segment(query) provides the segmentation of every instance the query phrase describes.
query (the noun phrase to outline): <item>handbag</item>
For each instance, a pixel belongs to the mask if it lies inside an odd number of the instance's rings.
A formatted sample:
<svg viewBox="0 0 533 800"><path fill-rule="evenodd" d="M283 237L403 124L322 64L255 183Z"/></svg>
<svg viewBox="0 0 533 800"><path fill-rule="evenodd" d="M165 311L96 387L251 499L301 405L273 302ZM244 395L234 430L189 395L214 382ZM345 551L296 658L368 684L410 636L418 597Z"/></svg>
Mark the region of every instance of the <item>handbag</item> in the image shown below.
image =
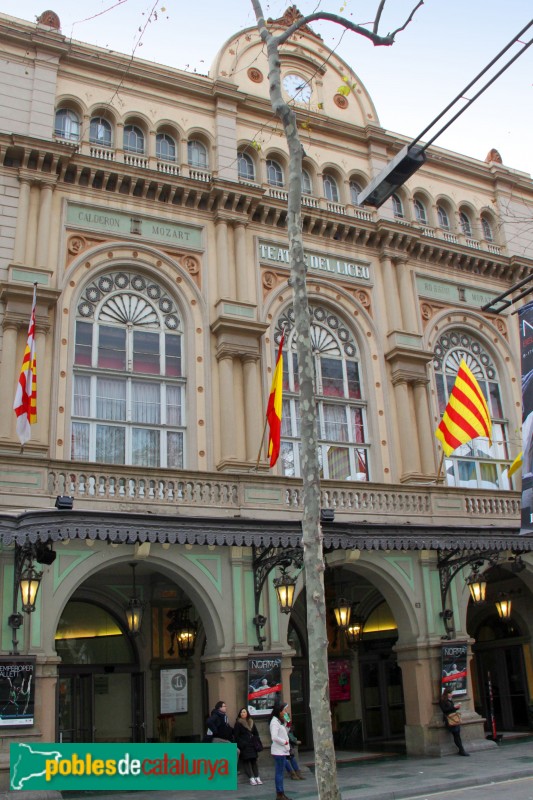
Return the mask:
<svg viewBox="0 0 533 800"><path fill-rule="evenodd" d="M450 726L459 726L461 723L461 715L459 711L454 711L446 716L447 724Z"/></svg>
<svg viewBox="0 0 533 800"><path fill-rule="evenodd" d="M257 735L253 735L252 740L253 747L254 747L257 753L261 752L264 748L259 736Z"/></svg>

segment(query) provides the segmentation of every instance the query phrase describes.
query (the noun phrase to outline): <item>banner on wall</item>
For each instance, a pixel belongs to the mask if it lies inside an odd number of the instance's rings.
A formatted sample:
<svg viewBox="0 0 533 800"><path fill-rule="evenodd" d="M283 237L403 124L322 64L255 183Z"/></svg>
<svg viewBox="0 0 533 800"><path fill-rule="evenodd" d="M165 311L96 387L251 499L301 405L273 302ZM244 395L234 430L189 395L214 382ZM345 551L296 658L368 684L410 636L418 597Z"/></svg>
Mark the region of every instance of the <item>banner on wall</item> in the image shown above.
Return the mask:
<svg viewBox="0 0 533 800"><path fill-rule="evenodd" d="M441 689L449 689L455 695L465 695L467 692L467 645L460 643L456 644L452 643L442 644L442 668Z"/></svg>
<svg viewBox="0 0 533 800"><path fill-rule="evenodd" d="M519 309L522 386L522 489L521 514L521 534L529 534L533 533L533 303L530 303Z"/></svg>
<svg viewBox="0 0 533 800"><path fill-rule="evenodd" d="M349 701L351 698L350 661L347 659L333 659L328 661L329 682L330 702L333 703L344 701Z"/></svg>
<svg viewBox="0 0 533 800"><path fill-rule="evenodd" d="M34 724L34 718L35 658L19 656L0 657L0 728L30 726Z"/></svg>
<svg viewBox="0 0 533 800"><path fill-rule="evenodd" d="M281 662L281 656L277 654L262 654L261 657L250 656L248 660L248 709L251 716L262 716L269 715L276 701L281 699L282 695Z"/></svg>

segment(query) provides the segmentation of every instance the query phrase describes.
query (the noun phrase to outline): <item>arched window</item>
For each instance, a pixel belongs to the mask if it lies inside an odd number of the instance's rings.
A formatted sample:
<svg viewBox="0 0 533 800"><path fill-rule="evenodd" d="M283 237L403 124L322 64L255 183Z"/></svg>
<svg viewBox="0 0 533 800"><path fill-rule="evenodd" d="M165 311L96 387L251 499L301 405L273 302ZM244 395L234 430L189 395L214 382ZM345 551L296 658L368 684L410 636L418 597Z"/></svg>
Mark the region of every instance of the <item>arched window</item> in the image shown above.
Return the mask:
<svg viewBox="0 0 533 800"><path fill-rule="evenodd" d="M457 486L496 489L510 489L509 480L504 471L509 467L507 433L508 423L505 418L501 398L498 375L493 360L482 344L467 331L453 329L440 335L434 349L434 367L437 392L439 417L443 415L458 372L460 362L464 358L469 368L476 378L488 404L492 420L492 446L485 437L479 437L457 448L445 461L445 465L448 485Z"/></svg>
<svg viewBox="0 0 533 800"><path fill-rule="evenodd" d="M310 175L308 171L304 169L302 172L302 194L312 195L312 183Z"/></svg>
<svg viewBox="0 0 533 800"><path fill-rule="evenodd" d="M425 225L427 224L427 214L425 206L423 202L418 198L414 198L414 204L415 216L418 223Z"/></svg>
<svg viewBox="0 0 533 800"><path fill-rule="evenodd" d="M80 124L78 115L73 111L67 108L57 110L55 117L55 125L54 132L56 136L72 141L78 141L80 133Z"/></svg>
<svg viewBox="0 0 533 800"><path fill-rule="evenodd" d="M238 152L238 175L241 180L248 181L255 181L255 166L252 158L249 154L242 152Z"/></svg>
<svg viewBox="0 0 533 800"><path fill-rule="evenodd" d="M484 239L488 242L494 242L494 236L491 224L488 219L484 216L481 217L481 222L483 234Z"/></svg>
<svg viewBox="0 0 533 800"><path fill-rule="evenodd" d="M470 219L465 211L461 211L459 216L461 229L465 237L472 238L472 227Z"/></svg>
<svg viewBox="0 0 533 800"><path fill-rule="evenodd" d="M395 218L404 218L404 213L402 201L400 197L396 194L393 194L391 199L392 199L393 211Z"/></svg>
<svg viewBox="0 0 533 800"><path fill-rule="evenodd" d="M444 206L440 204L437 205L437 209L438 223L441 229L448 231L450 230L450 224L448 214Z"/></svg>
<svg viewBox="0 0 533 800"><path fill-rule="evenodd" d="M112 128L109 121L101 117L93 117L90 122L90 130L89 134L90 142L105 147L111 147L112 141Z"/></svg>
<svg viewBox="0 0 533 800"><path fill-rule="evenodd" d="M362 193L362 189L361 185L357 182L352 179L349 184L350 194L351 203L354 205L358 205L358 196Z"/></svg>
<svg viewBox="0 0 533 800"><path fill-rule="evenodd" d="M267 181L269 185L277 187L284 187L284 177L283 170L280 164L276 161L271 159L267 159L266 163L267 175Z"/></svg>
<svg viewBox="0 0 533 800"><path fill-rule="evenodd" d="M176 304L160 285L136 273L125 270L106 274L87 285L78 304L76 321L71 442L71 460L154 467L183 468L185 431L185 385L182 356L182 323Z"/></svg>
<svg viewBox="0 0 533 800"><path fill-rule="evenodd" d="M158 133L156 136L156 157L164 161L175 162L177 151L176 144L173 138L169 135L165 133Z"/></svg>
<svg viewBox="0 0 533 800"><path fill-rule="evenodd" d="M208 158L207 149L201 141L197 140L190 140L187 145L188 165L194 167L201 169L208 169Z"/></svg>
<svg viewBox="0 0 533 800"><path fill-rule="evenodd" d="M327 200L331 202L338 203L339 201L339 195L337 183L334 177L329 174L325 174L323 178L324 195Z"/></svg>
<svg viewBox="0 0 533 800"><path fill-rule="evenodd" d="M124 152L139 154L144 154L145 148L145 142L144 135L140 128L134 125L127 125L124 127L123 146Z"/></svg>
<svg viewBox="0 0 533 800"><path fill-rule="evenodd" d="M310 308L312 314L311 339L315 370L315 389L317 405L319 450L321 475L324 479L337 480L356 480L367 481L369 477L369 448L366 415L367 404L364 399L361 381L359 354L353 335L335 313L321 306L314 306ZM278 321L275 338L279 342L282 326L286 328L286 349L284 361L281 448L280 458L284 476L297 476L301 475L300 454L299 369L295 343L294 316L292 306Z"/></svg>

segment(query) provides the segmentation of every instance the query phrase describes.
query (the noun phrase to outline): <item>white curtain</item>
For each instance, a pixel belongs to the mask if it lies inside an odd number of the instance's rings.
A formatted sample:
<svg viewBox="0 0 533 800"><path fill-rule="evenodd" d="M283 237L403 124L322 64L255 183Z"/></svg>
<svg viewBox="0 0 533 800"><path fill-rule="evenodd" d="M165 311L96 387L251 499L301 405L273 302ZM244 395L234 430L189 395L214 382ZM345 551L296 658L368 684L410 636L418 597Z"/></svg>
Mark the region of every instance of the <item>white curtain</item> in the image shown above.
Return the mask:
<svg viewBox="0 0 533 800"><path fill-rule="evenodd" d="M348 433L348 429L345 406L339 405L333 405L323 404L324 434L324 439L328 441L346 442L349 441Z"/></svg>
<svg viewBox="0 0 533 800"><path fill-rule="evenodd" d="M160 424L160 385L154 383L136 382L132 382L132 419L134 422L148 424Z"/></svg>
<svg viewBox="0 0 533 800"><path fill-rule="evenodd" d="M96 461L99 462L115 464L125 464L125 428L107 425L96 425Z"/></svg>
<svg viewBox="0 0 533 800"><path fill-rule="evenodd" d="M107 378L98 378L97 383L96 414L97 418L114 421L126 421L126 381L122 380Z"/></svg>
<svg viewBox="0 0 533 800"><path fill-rule="evenodd" d="M90 376L76 376L74 384L73 411L73 415L79 417L90 417Z"/></svg>

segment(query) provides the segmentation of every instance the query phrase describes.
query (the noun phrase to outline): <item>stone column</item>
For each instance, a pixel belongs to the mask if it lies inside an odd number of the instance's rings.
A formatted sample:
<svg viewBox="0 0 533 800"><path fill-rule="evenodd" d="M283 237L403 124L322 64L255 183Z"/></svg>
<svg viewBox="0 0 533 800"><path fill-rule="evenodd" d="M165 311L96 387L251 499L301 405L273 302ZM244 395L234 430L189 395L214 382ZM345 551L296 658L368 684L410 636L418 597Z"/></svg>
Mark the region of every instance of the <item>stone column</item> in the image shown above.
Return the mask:
<svg viewBox="0 0 533 800"><path fill-rule="evenodd" d="M262 408L257 356L247 356L242 359L243 363L244 383L244 401L245 445L246 460L250 462L256 462L260 443L260 437L262 429Z"/></svg>
<svg viewBox="0 0 533 800"><path fill-rule="evenodd" d="M227 220L218 216L215 221L216 229L216 254L217 258L216 269L218 288L218 299L231 297L231 288L230 265L228 235Z"/></svg>
<svg viewBox="0 0 533 800"><path fill-rule="evenodd" d="M14 246L13 260L15 264L23 264L25 261L30 199L30 194L31 184L29 179L25 177L19 177L20 189L15 239Z"/></svg>
<svg viewBox="0 0 533 800"><path fill-rule="evenodd" d="M400 304L404 330L412 332L417 332L418 328L418 324L415 309L414 298L411 280L411 274L409 270L405 259L395 259L396 266L396 270L398 277L399 292Z"/></svg>
<svg viewBox="0 0 533 800"><path fill-rule="evenodd" d="M234 370L233 357L229 354L224 354L219 357L219 378L220 418L221 444L221 459L224 461L230 459L236 459L236 443L234 410L235 406L234 377Z"/></svg>
<svg viewBox="0 0 533 800"><path fill-rule="evenodd" d="M386 307L391 329L396 330L403 330L403 323L401 310L398 295L398 290L395 273L393 267L391 254L384 252L380 257L382 268L384 294L386 303Z"/></svg>
<svg viewBox="0 0 533 800"><path fill-rule="evenodd" d="M400 380L394 383L394 391L397 409L397 417L398 421L402 463L402 474L420 474L420 456L419 447L417 439L413 437L412 432L415 422L414 410L412 404L410 390L409 386L406 380Z"/></svg>
<svg viewBox="0 0 533 800"><path fill-rule="evenodd" d="M21 365L16 365L17 347L17 326L15 322L5 319L3 326L3 337L1 370L3 378L0 382L0 407L5 410L0 416L0 438L11 439L15 420L15 416L12 410L18 376Z"/></svg>
<svg viewBox="0 0 533 800"><path fill-rule="evenodd" d="M248 280L248 276L254 273L248 269L246 243L246 223L238 221L235 225L234 231L235 239L236 282L236 296L238 300L245 302L251 302L251 295Z"/></svg>
<svg viewBox="0 0 533 800"><path fill-rule="evenodd" d="M39 213L37 235L35 266L40 267L48 267L48 262L51 222L52 195L54 188L54 184L48 182L41 184Z"/></svg>
<svg viewBox="0 0 533 800"><path fill-rule="evenodd" d="M429 398L427 389L428 385L428 381L414 381L413 386L415 413L417 424L416 428L418 435L422 472L426 475L434 474L435 470L434 450L434 437L431 422L429 404Z"/></svg>

